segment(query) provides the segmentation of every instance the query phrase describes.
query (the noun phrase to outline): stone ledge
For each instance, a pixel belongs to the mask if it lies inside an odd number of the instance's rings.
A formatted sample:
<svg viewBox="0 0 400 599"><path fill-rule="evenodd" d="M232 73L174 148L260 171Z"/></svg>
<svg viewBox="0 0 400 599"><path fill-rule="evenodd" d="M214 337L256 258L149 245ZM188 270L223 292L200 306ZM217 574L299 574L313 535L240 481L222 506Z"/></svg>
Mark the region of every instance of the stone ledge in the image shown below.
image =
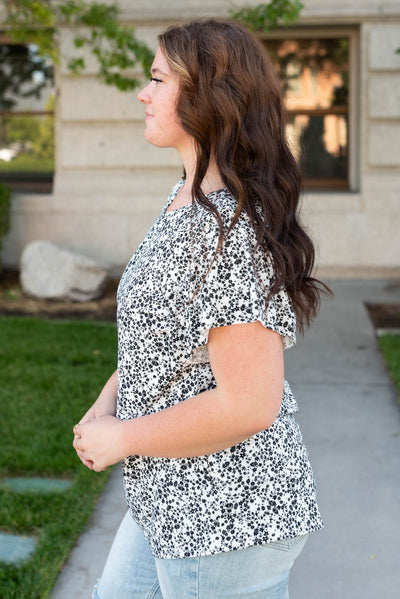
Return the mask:
<svg viewBox="0 0 400 599"><path fill-rule="evenodd" d="M23 535L17 535L5 533L0 533L0 561L10 564L18 565L20 563L28 559L36 547L37 541L34 537Z"/></svg>

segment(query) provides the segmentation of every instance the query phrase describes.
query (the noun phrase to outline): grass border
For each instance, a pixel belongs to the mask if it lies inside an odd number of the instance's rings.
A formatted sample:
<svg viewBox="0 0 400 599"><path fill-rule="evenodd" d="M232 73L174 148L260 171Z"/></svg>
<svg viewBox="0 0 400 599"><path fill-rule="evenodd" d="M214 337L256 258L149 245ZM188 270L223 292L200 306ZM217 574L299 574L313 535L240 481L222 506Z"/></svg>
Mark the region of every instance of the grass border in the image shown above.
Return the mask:
<svg viewBox="0 0 400 599"><path fill-rule="evenodd" d="M72 447L72 426L83 414L97 396L105 380L116 364L117 332L114 324L84 320L60 321L28 317L0 317L0 335L8 341L0 346L0 365L3 406L9 406L2 420L0 440L3 448L1 455L1 476L38 476L70 479L73 484L68 490L42 493L20 493L8 488L0 488L0 526L3 532L37 537L38 542L34 551L29 558L17 565L0 562L0 599L47 599L78 538L84 531L113 468L101 473L91 471L81 464Z"/></svg>
<svg viewBox="0 0 400 599"><path fill-rule="evenodd" d="M398 393L398 400L400 404L400 335L391 332L387 332L378 336L378 343L384 358L387 369Z"/></svg>

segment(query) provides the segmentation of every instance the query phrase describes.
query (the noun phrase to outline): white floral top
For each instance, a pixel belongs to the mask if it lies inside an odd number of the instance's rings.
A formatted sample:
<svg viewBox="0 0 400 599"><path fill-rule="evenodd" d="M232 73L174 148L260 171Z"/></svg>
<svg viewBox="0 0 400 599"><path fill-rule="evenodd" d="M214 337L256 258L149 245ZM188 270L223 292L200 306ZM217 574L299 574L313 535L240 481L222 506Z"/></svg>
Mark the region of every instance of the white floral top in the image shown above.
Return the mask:
<svg viewBox="0 0 400 599"><path fill-rule="evenodd" d="M188 206L166 213L183 180L173 189L163 210L130 261L122 277L118 292L118 328L119 340L117 416L121 419L129 419L161 410L216 386L208 357L207 346L208 332L213 327L257 321L281 334L285 349L295 343L295 317L286 291L279 292L265 306L265 298L273 273L271 261L266 261L256 246L255 236L246 214L242 213L237 223L225 239L223 253L219 253L204 280L217 246L219 231L215 218L200 206ZM156 557L175 558L212 554L285 539L321 528L322 524L316 502L313 476L299 428L293 417L298 408L289 386L285 380L281 411L272 426L239 444L218 453L190 458L158 458L134 455L123 461L126 500L133 517L142 528ZM220 212L226 231L234 214L236 202L226 188L207 195Z"/></svg>

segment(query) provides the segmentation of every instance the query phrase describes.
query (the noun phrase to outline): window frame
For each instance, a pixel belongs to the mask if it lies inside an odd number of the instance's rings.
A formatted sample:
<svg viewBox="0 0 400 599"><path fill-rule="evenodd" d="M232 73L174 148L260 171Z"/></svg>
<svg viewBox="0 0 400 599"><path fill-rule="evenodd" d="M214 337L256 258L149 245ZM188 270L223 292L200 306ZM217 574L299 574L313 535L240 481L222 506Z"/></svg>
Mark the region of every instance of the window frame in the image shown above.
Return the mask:
<svg viewBox="0 0 400 599"><path fill-rule="evenodd" d="M339 181L335 184L334 180L326 180L332 182L329 186L317 183L311 185L309 179L305 180L304 191L309 192L328 193L337 192L341 193L358 192L360 183L360 140L359 107L359 82L358 77L360 61L359 54L359 27L342 26L332 27L314 26L316 27L297 27L271 31L261 36L261 41L265 42L269 40L282 40L338 38L339 39L348 38L349 42L349 103L346 112L348 116L348 183L345 187ZM328 112L324 109L312 109L310 110L288 110L288 115L304 114L311 115ZM329 108L329 114L337 113L343 114L343 108L338 106Z"/></svg>

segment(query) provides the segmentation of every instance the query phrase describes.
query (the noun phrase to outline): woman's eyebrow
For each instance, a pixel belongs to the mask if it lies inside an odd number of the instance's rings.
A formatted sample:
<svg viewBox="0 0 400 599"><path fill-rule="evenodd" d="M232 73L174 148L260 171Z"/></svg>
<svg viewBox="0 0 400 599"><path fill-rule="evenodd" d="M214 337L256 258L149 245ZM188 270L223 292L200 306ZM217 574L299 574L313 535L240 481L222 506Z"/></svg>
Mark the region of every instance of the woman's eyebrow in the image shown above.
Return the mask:
<svg viewBox="0 0 400 599"><path fill-rule="evenodd" d="M162 71L157 67L153 68L151 68L151 72L153 75L157 73L158 73L164 76L168 76L168 74Z"/></svg>

